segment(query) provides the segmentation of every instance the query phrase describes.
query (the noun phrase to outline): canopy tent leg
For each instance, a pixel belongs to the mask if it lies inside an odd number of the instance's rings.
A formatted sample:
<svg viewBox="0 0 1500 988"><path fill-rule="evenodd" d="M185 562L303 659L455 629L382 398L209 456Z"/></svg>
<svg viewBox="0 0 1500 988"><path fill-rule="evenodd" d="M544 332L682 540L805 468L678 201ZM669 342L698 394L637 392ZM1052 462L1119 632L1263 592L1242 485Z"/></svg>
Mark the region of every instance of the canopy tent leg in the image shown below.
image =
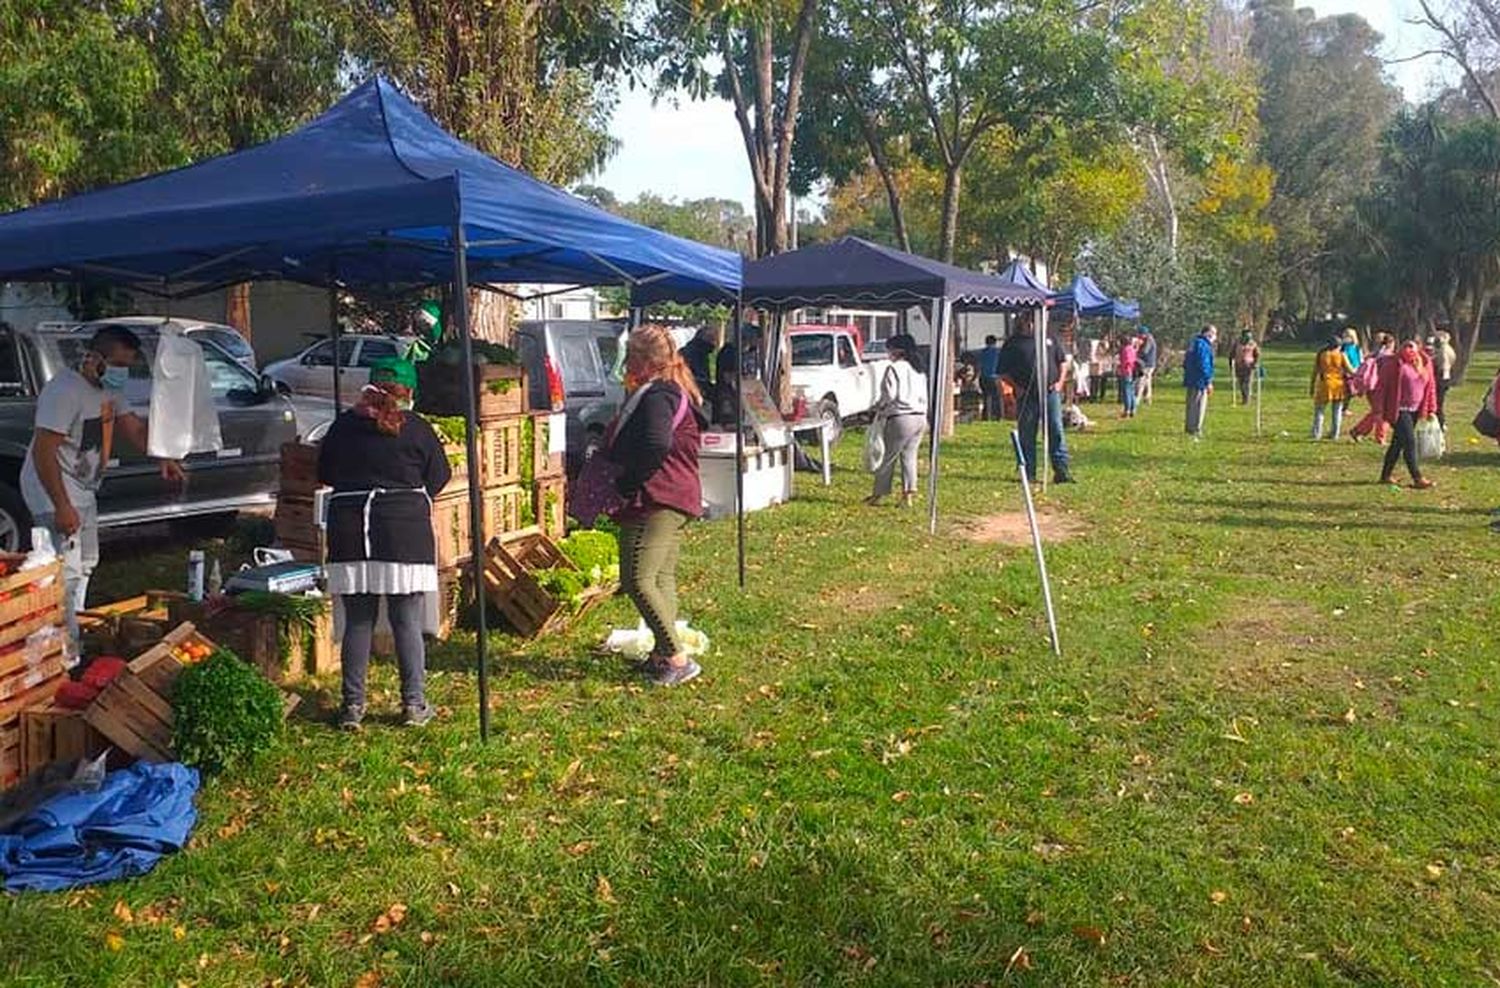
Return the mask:
<svg viewBox="0 0 1500 988"><path fill-rule="evenodd" d="M1043 305L1040 310L1035 330L1035 351L1036 355L1035 384L1038 400L1040 442L1035 467L1040 477L1043 494L1047 491L1048 467L1051 461L1050 432L1048 416L1049 393L1050 389L1046 350L1049 336L1047 307Z"/></svg>
<svg viewBox="0 0 1500 988"><path fill-rule="evenodd" d="M1038 568L1052 648L1055 655L1060 657L1061 653L1054 608L1050 588L1050 581L1046 569L1044 552L1030 486L1030 480L1024 458L1019 432L1012 430L1011 437L1021 479L1021 485Z"/></svg>
<svg viewBox="0 0 1500 988"><path fill-rule="evenodd" d="M745 355L743 347L743 304L737 301L733 307L735 359L734 375L736 374L734 411L735 447L735 501L738 585L742 591L746 586L746 559L744 493L744 442L742 389L744 384Z"/></svg>
<svg viewBox="0 0 1500 988"><path fill-rule="evenodd" d="M340 335L341 328L338 316L338 301L337 288L332 267L330 270L328 293L329 313L329 325L333 351L331 364L333 379L333 388L334 413L336 417L341 408L341 392Z"/></svg>
<svg viewBox="0 0 1500 988"><path fill-rule="evenodd" d="M930 534L936 535L938 512L939 455L942 426L945 417L944 400L951 400L951 387L941 370L946 364L949 329L948 306L945 299L933 299L929 324L933 332L935 365L931 370L929 414L929 479L928 506Z"/></svg>
<svg viewBox="0 0 1500 988"><path fill-rule="evenodd" d="M466 456L469 467L467 474L471 536L471 554L477 613L476 654L478 678L480 737L483 743L489 738L489 702L487 651L487 605L484 575L485 549L481 479L478 463L477 411L473 365L473 350L469 324L467 263L465 235L461 222L455 224L451 235L454 260L453 285L453 305L454 327L461 343L463 373Z"/></svg>

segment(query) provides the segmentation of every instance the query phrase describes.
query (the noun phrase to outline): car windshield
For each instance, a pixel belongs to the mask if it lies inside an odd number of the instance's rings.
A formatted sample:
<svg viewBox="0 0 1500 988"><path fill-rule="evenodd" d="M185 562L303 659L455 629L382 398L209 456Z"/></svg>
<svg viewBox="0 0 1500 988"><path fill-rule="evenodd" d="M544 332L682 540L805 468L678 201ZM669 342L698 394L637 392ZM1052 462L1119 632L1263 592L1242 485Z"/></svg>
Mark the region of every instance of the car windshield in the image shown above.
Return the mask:
<svg viewBox="0 0 1500 988"><path fill-rule="evenodd" d="M791 339L792 367L817 366L826 366L833 362L834 349L833 336L824 334L793 335Z"/></svg>

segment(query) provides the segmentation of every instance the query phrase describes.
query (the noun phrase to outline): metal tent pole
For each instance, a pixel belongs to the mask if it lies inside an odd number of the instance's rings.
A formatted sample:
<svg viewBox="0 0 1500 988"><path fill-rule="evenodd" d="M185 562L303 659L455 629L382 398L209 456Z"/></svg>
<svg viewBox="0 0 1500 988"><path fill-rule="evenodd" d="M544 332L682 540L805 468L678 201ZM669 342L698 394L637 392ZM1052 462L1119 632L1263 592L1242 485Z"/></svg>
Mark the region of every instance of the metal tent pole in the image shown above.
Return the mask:
<svg viewBox="0 0 1500 988"><path fill-rule="evenodd" d="M1021 478L1021 485L1035 553L1043 595L1052 648L1055 655L1061 656L1060 644L1042 543L1030 487L1030 483L1018 431L1013 431L1011 436Z"/></svg>
<svg viewBox="0 0 1500 988"><path fill-rule="evenodd" d="M929 370L930 376L929 393L931 397L929 404L929 480L928 505L930 534L935 535L937 530L937 497L939 477L939 454L941 433L945 410L942 403L950 395L950 387L944 379L942 368L946 366L947 336L946 302L942 299L932 299L930 325L932 329L934 364Z"/></svg>
<svg viewBox="0 0 1500 988"><path fill-rule="evenodd" d="M735 488L735 504L737 544L738 585L743 590L746 584L745 515L744 506L744 429L743 402L742 391L744 384L745 357L743 334L743 304L737 300L733 308L735 359L734 374Z"/></svg>
<svg viewBox="0 0 1500 988"><path fill-rule="evenodd" d="M337 290L332 267L330 267L329 290L329 308L330 330L332 345L332 362L334 415L337 416L341 408L340 329L340 324L338 316Z"/></svg>
<svg viewBox="0 0 1500 988"><path fill-rule="evenodd" d="M489 736L486 587L484 578L485 550L482 494L476 421L477 417L474 365L467 296L468 286L465 235L461 218L454 225L451 235L454 260L453 285L454 294L453 303L454 327L460 338L463 367L465 437L468 473L471 560L475 590L477 619L476 654L478 677L480 737L483 743Z"/></svg>
<svg viewBox="0 0 1500 988"><path fill-rule="evenodd" d="M1040 308L1039 317L1035 325L1034 347L1036 356L1035 383L1038 403L1040 443L1035 466L1040 478L1043 494L1047 492L1048 476L1047 466L1051 463L1050 432L1048 416L1049 386L1047 367L1048 315L1047 307L1044 303Z"/></svg>

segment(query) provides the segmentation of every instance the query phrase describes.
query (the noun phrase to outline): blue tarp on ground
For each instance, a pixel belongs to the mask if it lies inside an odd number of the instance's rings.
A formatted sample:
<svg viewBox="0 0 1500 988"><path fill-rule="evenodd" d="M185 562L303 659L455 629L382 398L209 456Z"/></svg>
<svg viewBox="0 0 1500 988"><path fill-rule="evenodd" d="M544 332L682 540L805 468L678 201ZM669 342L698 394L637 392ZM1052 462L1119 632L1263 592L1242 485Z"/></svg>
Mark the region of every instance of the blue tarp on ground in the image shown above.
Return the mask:
<svg viewBox="0 0 1500 988"><path fill-rule="evenodd" d="M745 263L741 299L750 308L771 309L834 305L900 308L927 303L935 299L948 299L959 307L1037 307L1047 299L1044 289L1007 283L1000 278L880 245L852 236L829 243L814 245ZM701 302L713 300L700 293L678 291L671 283L641 285L633 294L633 304L646 305L663 301Z"/></svg>
<svg viewBox="0 0 1500 988"><path fill-rule="evenodd" d="M499 162L454 138L383 78L359 87L322 115L281 139L181 169L0 216L0 280L70 281L92 279L179 294L247 280L274 279L372 289L444 283L452 278L451 230L461 220L467 238L470 282L597 284L655 281L665 286L732 295L740 288L740 256L633 224Z"/></svg>
<svg viewBox="0 0 1500 988"><path fill-rule="evenodd" d="M1132 319L1139 318L1139 307L1134 303L1118 300L1108 295L1087 275L1078 275L1071 284L1053 296L1055 308L1061 313L1075 313L1084 318L1105 318L1110 317Z"/></svg>
<svg viewBox="0 0 1500 988"><path fill-rule="evenodd" d="M150 871L164 854L177 851L185 844L198 816L192 801L200 782L198 771L178 764L140 764L108 774L98 791L63 794L45 802L0 837L0 878L6 891L52 891L138 875Z"/></svg>

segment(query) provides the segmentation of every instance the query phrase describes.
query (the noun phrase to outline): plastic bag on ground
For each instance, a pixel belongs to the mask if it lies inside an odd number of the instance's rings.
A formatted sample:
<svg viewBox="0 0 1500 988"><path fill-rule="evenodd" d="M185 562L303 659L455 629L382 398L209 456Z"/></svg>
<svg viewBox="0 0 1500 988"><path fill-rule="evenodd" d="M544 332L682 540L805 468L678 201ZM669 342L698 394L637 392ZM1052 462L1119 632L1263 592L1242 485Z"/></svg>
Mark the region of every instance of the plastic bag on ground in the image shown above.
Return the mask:
<svg viewBox="0 0 1500 988"><path fill-rule="evenodd" d="M152 371L152 382L149 411L148 454L154 458L181 459L191 453L214 452L223 448L217 411L212 391L212 383L202 348L174 327L163 327L159 336Z"/></svg>
<svg viewBox="0 0 1500 988"><path fill-rule="evenodd" d="M614 629L606 639L603 646L606 650L631 659L640 660L649 656L655 644L654 635L642 621L635 629ZM676 629L685 653L691 657L700 657L708 652L710 645L709 637L701 631L690 627L686 621L680 620L676 622Z"/></svg>

